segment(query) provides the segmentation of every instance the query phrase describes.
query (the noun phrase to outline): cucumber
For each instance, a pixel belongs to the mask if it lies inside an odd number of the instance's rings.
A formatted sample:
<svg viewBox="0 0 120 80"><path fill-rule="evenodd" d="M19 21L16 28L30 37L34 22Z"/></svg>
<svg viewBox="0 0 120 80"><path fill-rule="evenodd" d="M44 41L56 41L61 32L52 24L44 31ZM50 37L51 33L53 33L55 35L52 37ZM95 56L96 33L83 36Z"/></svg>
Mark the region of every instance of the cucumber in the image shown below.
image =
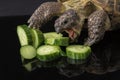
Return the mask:
<svg viewBox="0 0 120 80"><path fill-rule="evenodd" d="M33 46L36 48L42 44L44 40L44 38L43 34L40 30L36 29L31 29L31 31L33 42Z"/></svg>
<svg viewBox="0 0 120 80"><path fill-rule="evenodd" d="M28 45L32 45L33 44L31 32L27 25L21 25L17 26L17 32L20 43L21 46Z"/></svg>
<svg viewBox="0 0 120 80"><path fill-rule="evenodd" d="M45 39L50 38L62 37L63 36L60 32L58 35L56 32L48 32L43 34L45 38Z"/></svg>
<svg viewBox="0 0 120 80"><path fill-rule="evenodd" d="M37 58L42 61L51 61L58 58L59 56L60 58L60 54L61 50L59 46L45 45L41 46L37 49Z"/></svg>
<svg viewBox="0 0 120 80"><path fill-rule="evenodd" d="M72 59L76 59L83 60L87 59L88 55L89 56L91 52L91 48L89 46L79 45L71 45L67 47L66 50L66 54L68 58Z"/></svg>
<svg viewBox="0 0 120 80"><path fill-rule="evenodd" d="M45 39L44 43L50 45L65 46L68 46L69 44L69 38L67 37L61 37L57 38L49 38Z"/></svg>
<svg viewBox="0 0 120 80"><path fill-rule="evenodd" d="M63 35L62 34L58 34L55 32L50 32L48 33L44 33L45 40L44 43L48 45L52 45L61 46L68 46L69 44L69 37L63 37Z"/></svg>
<svg viewBox="0 0 120 80"><path fill-rule="evenodd" d="M29 45L24 45L26 46L22 46L20 49L20 53L23 58L28 59L32 59L36 57L36 50L33 46Z"/></svg>

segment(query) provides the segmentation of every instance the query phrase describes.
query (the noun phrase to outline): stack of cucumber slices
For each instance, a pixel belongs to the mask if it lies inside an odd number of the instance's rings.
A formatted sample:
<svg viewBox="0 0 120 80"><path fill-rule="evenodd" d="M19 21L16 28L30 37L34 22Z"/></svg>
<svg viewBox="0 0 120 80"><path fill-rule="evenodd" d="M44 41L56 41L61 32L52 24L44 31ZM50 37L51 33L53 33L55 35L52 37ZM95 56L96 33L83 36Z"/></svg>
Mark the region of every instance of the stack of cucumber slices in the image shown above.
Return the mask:
<svg viewBox="0 0 120 80"><path fill-rule="evenodd" d="M19 40L21 46L20 51L20 55L21 53L22 58L27 59L31 59L36 58L41 61L51 61L57 59L62 56L63 51L64 52L67 58L78 60L83 60L87 59L91 52L91 48L89 46L79 45L70 45L69 42L69 37L64 37L61 33L57 34L56 32L50 32L44 33L41 31L37 29L34 29L30 28L26 25L21 25L17 26L17 32ZM64 46L66 51L64 51L60 48L62 47Z"/></svg>

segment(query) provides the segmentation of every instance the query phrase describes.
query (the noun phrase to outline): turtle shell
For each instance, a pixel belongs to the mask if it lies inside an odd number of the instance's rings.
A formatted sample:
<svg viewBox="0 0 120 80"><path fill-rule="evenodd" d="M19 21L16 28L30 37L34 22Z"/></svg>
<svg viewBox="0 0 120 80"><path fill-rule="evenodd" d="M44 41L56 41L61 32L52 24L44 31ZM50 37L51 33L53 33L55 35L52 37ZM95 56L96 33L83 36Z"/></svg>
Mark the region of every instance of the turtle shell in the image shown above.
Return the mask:
<svg viewBox="0 0 120 80"><path fill-rule="evenodd" d="M69 0L57 0L60 2L64 2Z"/></svg>
<svg viewBox="0 0 120 80"><path fill-rule="evenodd" d="M111 22L111 26L110 30L113 30L120 29L120 27L118 26L120 23L120 0L92 0L95 5L98 6L106 11L110 18Z"/></svg>
<svg viewBox="0 0 120 80"><path fill-rule="evenodd" d="M109 13L115 13L116 15L120 15L120 0L92 0L95 2L103 8Z"/></svg>

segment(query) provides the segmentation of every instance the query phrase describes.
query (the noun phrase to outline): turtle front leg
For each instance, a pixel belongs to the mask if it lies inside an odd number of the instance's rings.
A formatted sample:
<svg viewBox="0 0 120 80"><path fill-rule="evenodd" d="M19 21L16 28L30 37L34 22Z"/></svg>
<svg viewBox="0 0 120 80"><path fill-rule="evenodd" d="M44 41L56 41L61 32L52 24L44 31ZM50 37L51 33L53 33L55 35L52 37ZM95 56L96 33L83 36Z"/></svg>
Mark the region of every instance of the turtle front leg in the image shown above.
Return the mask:
<svg viewBox="0 0 120 80"><path fill-rule="evenodd" d="M29 25L29 27L35 28L39 29L42 25L43 24L50 20L51 18L60 14L63 12L63 5L59 2L46 2L42 4L37 8L28 21Z"/></svg>
<svg viewBox="0 0 120 80"><path fill-rule="evenodd" d="M110 22L108 16L104 10L99 10L94 12L89 16L88 21L88 37L84 44L85 45L91 46L92 45L95 43L96 43L102 39L104 35L106 30L110 27Z"/></svg>

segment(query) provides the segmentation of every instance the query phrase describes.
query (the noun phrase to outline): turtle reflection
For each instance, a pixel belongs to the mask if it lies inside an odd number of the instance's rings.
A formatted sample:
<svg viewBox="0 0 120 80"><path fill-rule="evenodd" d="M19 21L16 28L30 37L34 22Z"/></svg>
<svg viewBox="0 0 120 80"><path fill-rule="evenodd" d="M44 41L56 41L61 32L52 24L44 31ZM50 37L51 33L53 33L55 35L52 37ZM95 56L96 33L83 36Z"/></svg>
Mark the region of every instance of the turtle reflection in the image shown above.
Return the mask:
<svg viewBox="0 0 120 80"><path fill-rule="evenodd" d="M120 70L120 42L119 33L120 31L118 30L114 32L109 32L109 34L104 35L106 36L101 42L97 44L92 46L91 49L92 47L92 54L87 62L83 64L82 62L82 64L78 62L76 64L76 60L75 62L71 62L71 60L69 60L65 57L63 57L56 61L55 62L53 61L50 63L44 63L44 64L40 61L38 60L34 62L34 60L32 60L32 62L30 61L29 61L26 63L25 64L23 60L24 65L28 63L31 63L29 64L33 64L32 65L32 70L36 70L36 68L40 68L43 67L48 68L53 67L58 69L59 73L68 77L72 77L82 75L80 74L84 74L84 72L86 72L94 74L104 74L109 72L113 72L119 70ZM103 46L104 45L106 46ZM30 67L29 68L30 70Z"/></svg>

